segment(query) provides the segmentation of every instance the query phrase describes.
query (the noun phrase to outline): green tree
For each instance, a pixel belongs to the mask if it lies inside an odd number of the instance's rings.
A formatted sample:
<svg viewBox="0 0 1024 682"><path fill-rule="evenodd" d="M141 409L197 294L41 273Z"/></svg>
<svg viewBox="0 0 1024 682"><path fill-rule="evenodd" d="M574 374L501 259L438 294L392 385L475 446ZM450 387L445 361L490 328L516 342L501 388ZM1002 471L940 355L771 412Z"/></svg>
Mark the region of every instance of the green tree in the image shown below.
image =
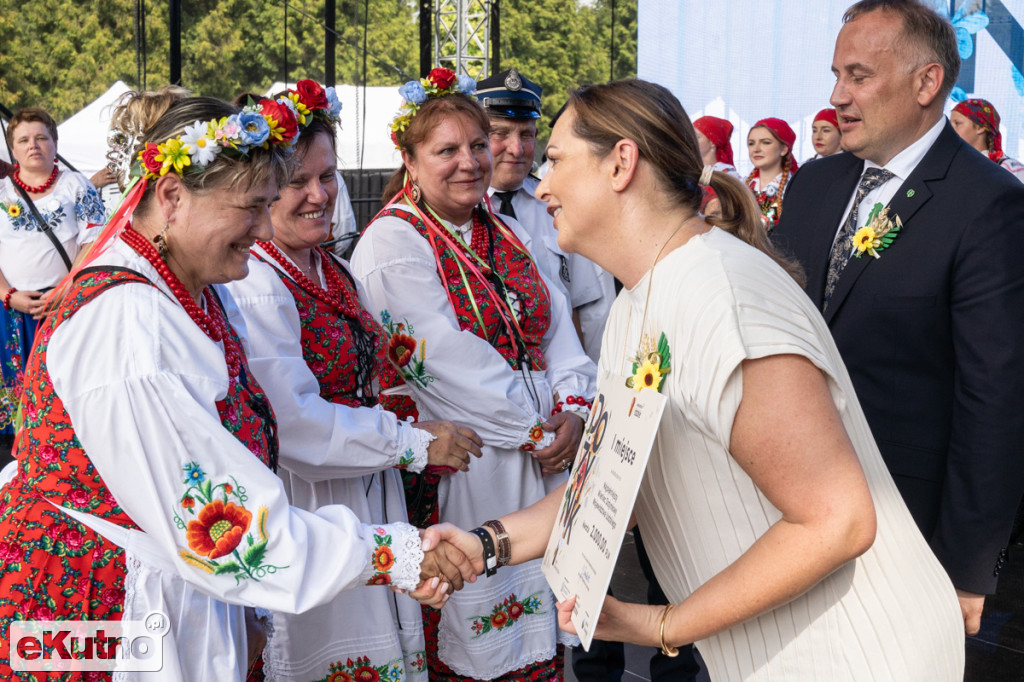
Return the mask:
<svg viewBox="0 0 1024 682"><path fill-rule="evenodd" d="M514 66L543 87L542 118L538 126L541 149L550 134L550 121L566 101L569 90L583 85L609 81L609 39L611 24L607 0L599 0L592 5L582 5L576 0L500 0L500 66L502 70ZM616 38L618 49L615 78L635 77L636 29L636 0L619 0L616 4ZM632 16L632 23L622 23L628 16Z"/></svg>
<svg viewBox="0 0 1024 682"><path fill-rule="evenodd" d="M167 3L155 0L50 0L40 3L23 3L0 14L0 35L4 36L0 59L0 102L11 109L41 105L61 121L97 97L119 78L133 87L158 87L169 80ZM241 91L263 92L272 82L324 77L324 0L182 0L182 80L193 92L229 99ZM546 138L548 122L564 101L568 89L584 83L604 82L610 77L611 0L501 0L501 67L515 66L544 87L542 134ZM419 74L418 0L338 0L336 10L337 46L336 50L337 82L395 86ZM615 0L615 78L635 74L636 36L636 0ZM145 69L142 83L138 82L134 17L137 7L145 7Z"/></svg>

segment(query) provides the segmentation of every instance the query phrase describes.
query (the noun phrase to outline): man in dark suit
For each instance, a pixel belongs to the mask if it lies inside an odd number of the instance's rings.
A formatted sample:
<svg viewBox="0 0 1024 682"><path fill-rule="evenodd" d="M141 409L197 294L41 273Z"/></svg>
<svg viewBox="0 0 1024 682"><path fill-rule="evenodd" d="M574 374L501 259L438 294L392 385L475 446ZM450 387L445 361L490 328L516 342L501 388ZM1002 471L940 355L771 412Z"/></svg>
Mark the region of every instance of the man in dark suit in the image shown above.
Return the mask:
<svg viewBox="0 0 1024 682"><path fill-rule="evenodd" d="M977 633L985 595L994 592L1001 548L1005 547L1024 483L1024 185L960 140L943 115L943 105L957 78L959 63L955 34L949 22L915 0L864 0L849 8L837 40L832 69L837 79L831 102L838 110L844 153L818 161L794 177L774 239L802 263L807 272L807 293L823 312L845 362L879 448L915 520L958 590L967 634Z"/></svg>

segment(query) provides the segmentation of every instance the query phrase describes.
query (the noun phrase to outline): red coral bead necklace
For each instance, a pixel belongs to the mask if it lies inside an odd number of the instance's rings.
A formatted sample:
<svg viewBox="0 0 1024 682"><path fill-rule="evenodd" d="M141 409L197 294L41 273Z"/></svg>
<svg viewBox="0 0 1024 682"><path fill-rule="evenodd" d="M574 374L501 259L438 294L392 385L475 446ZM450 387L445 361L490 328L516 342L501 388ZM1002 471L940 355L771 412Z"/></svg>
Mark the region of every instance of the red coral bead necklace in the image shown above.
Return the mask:
<svg viewBox="0 0 1024 682"><path fill-rule="evenodd" d="M294 281L311 295L350 318L359 320L364 329L372 330L373 322L368 313L360 304L353 289L344 285L341 275L336 268L329 265L330 255L320 247L315 247L321 258L325 287L319 286L301 271L276 245L269 241L257 241L258 245L281 266Z"/></svg>
<svg viewBox="0 0 1024 682"><path fill-rule="evenodd" d="M36 186L30 186L23 181L20 176L20 166L16 164L15 169L11 177L14 183L19 187L28 193L35 194L39 194L45 192L53 186L58 176L59 169L55 161L53 169L48 179L40 185Z"/></svg>
<svg viewBox="0 0 1024 682"><path fill-rule="evenodd" d="M210 312L204 311L193 298L179 278L170 269L151 242L129 225L121 234L121 239L152 265L190 317L210 339L216 342L223 342L229 375L236 380L241 374L241 352L229 331L225 318L208 286L203 289Z"/></svg>

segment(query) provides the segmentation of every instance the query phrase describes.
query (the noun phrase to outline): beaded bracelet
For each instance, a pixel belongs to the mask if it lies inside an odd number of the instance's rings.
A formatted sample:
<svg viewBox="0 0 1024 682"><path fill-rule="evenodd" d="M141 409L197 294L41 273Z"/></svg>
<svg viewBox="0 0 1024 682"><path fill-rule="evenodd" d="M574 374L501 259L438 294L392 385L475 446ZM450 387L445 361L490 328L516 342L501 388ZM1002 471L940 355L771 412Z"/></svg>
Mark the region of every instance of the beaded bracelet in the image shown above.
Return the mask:
<svg viewBox="0 0 1024 682"><path fill-rule="evenodd" d="M7 310L11 310L10 300L13 294L17 293L17 289L11 286L3 299L3 307Z"/></svg>
<svg viewBox="0 0 1024 682"><path fill-rule="evenodd" d="M558 401L552 411L552 414L556 414L562 412L566 405L575 406L589 410L592 406L592 402L587 400L585 397L570 395L566 397L565 401Z"/></svg>

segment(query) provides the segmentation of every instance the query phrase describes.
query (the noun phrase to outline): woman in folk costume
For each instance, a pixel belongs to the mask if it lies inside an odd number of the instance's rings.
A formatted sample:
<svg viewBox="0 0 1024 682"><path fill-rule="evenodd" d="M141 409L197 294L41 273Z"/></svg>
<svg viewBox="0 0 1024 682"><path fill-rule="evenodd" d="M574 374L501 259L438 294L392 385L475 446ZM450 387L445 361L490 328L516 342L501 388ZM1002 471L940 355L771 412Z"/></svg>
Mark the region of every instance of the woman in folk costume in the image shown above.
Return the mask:
<svg viewBox="0 0 1024 682"><path fill-rule="evenodd" d="M408 520L400 470L444 472L466 471L470 454L480 455L477 436L469 429L446 422L406 423L378 406L374 383L386 361L386 335L360 302L358 288L346 265L318 245L330 238L332 210L338 190L335 131L341 108L333 88L324 88L312 80L304 80L278 98L286 104L290 102L298 116L291 175L270 210L274 236L253 245L248 276L227 285L242 315L249 340L248 362L275 409L281 446L279 471L291 504L311 512L331 504L344 504L366 524ZM329 602L301 614L275 613L273 633L262 656L267 680L303 682L364 674L387 681L427 679L420 607L415 601L369 585L344 591Z"/></svg>
<svg viewBox="0 0 1024 682"><path fill-rule="evenodd" d="M841 141L842 135L838 123L838 116L836 110L832 108L826 108L817 113L812 123L812 141L816 154L806 161L811 161L841 152Z"/></svg>
<svg viewBox="0 0 1024 682"><path fill-rule="evenodd" d="M1024 183L1024 164L1006 155L1002 148L1002 136L999 129L1000 116L991 103L983 99L971 98L959 102L953 109L950 115L950 120L957 133L970 145L1013 174Z"/></svg>
<svg viewBox="0 0 1024 682"><path fill-rule="evenodd" d="M730 139L734 129L732 124L728 120L712 116L703 116L696 119L693 124L697 137L703 162L711 166L717 171L724 172L738 179L742 179L734 164L732 147Z"/></svg>
<svg viewBox="0 0 1024 682"><path fill-rule="evenodd" d="M38 321L43 315L47 301L46 293L67 275L70 266L99 233L104 219L104 206L98 192L83 174L58 167L57 160L57 125L45 109L29 108L15 112L6 130L7 143L16 163L9 178L0 178L0 292L3 302L0 319L0 368L4 380L0 388L0 441L9 445L14 433L11 423L22 391L23 373L34 339ZM31 209L26 197L30 199L49 230L49 236Z"/></svg>
<svg viewBox="0 0 1024 682"><path fill-rule="evenodd" d="M563 297L553 296L530 257L524 233L496 217L485 201L492 165L488 142L489 118L471 96L475 83L446 69L434 69L428 78L401 86L404 104L392 127L394 141L402 153L403 164L386 190L388 204L369 226L353 253L352 268L364 287L368 302L390 336L388 355L397 373L384 395L427 419L447 419L471 426L484 441L483 456L467 473L446 477L406 475L410 516L420 525L439 519L462 523L481 517L492 518L535 502L560 483L573 460L594 390L594 367L581 348ZM562 660L552 595L536 561L499 576L482 579L453 596L442 611L424 613L430 679L554 680L561 677Z"/></svg>
<svg viewBox="0 0 1024 682"><path fill-rule="evenodd" d="M785 190L792 175L799 168L793 153L795 134L786 121L776 118L765 118L754 124L748 135L748 152L755 168L748 176L746 180L748 186L753 193L761 209L766 230L770 232L778 223L782 213Z"/></svg>
<svg viewBox="0 0 1024 682"><path fill-rule="evenodd" d="M96 245L90 266L73 273L60 288L58 305L41 326L27 372L15 478L2 488L0 523L0 676L33 679L34 672L12 672L11 623L18 620L142 621L153 611L166 615L162 671L144 679L181 680L240 680L262 642L253 607L295 613L325 603L344 588L373 582L415 589L422 571L436 576L436 551L424 557L418 532L408 524L366 525L340 504L308 512L290 506L276 470L278 449L273 410L246 362L244 329L227 323L234 301L220 284L246 276L251 245L272 235L268 209L287 173L290 109L270 100L241 110L215 99L162 92L127 94L113 117L121 129L122 181L130 176L133 186ZM441 604L444 595L427 587L424 597Z"/></svg>

